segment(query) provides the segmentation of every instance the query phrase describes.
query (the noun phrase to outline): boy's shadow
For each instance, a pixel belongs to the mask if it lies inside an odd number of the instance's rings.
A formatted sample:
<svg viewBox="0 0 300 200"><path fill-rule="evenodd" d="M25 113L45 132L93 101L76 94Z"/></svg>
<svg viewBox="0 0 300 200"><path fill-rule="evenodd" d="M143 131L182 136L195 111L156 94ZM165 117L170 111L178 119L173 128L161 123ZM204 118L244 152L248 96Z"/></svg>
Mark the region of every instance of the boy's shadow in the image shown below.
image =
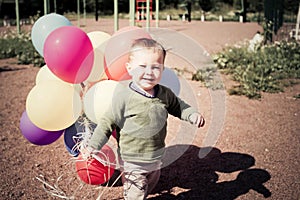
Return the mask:
<svg viewBox="0 0 300 200"><path fill-rule="evenodd" d="M250 189L252 189L261 194L266 198L271 196L271 192L262 184L268 181L271 177L267 171L262 169L253 168L249 169L255 164L255 158L247 154L228 152L222 152L218 149L209 147L205 148L201 148L201 152L207 152L203 158L199 157L200 148L192 145L177 145L166 148L166 155L163 161L164 165L162 171L160 180L153 194L159 193L159 196L150 198L151 200L168 199L188 199L223 200L232 200L241 195L248 193ZM219 178L216 172L225 173L240 172L237 176L235 180L229 181L218 182ZM184 188L183 192L176 195L170 193L174 187Z"/></svg>

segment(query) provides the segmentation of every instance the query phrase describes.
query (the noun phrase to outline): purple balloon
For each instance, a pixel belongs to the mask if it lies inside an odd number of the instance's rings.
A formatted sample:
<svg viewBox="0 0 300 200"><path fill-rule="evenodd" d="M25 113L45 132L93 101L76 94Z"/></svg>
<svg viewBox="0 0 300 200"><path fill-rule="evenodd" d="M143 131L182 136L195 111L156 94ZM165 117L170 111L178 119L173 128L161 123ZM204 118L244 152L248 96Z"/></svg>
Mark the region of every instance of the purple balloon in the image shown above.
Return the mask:
<svg viewBox="0 0 300 200"><path fill-rule="evenodd" d="M36 145L47 145L52 143L55 141L63 134L64 130L54 131L49 131L41 129L32 123L30 119L29 119L26 111L24 111L21 117L20 122L20 128L21 132L26 139L30 142Z"/></svg>

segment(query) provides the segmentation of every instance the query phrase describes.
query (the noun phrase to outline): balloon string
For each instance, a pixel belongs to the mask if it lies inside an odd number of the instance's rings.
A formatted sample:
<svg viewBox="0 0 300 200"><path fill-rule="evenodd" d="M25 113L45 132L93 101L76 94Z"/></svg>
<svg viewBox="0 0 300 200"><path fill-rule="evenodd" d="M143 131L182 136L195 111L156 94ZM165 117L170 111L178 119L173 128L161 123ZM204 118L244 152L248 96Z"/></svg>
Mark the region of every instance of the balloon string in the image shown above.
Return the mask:
<svg viewBox="0 0 300 200"><path fill-rule="evenodd" d="M55 185L53 186L52 186L48 183L46 181L44 177L45 176L40 175L40 177L36 177L37 180L43 183L43 188L45 191L47 193L53 196L55 196L63 199L72 200L76 198L74 196L68 197L64 191L59 188L57 184L53 184ZM63 176L61 176L57 179L57 183L59 183L58 182L61 178Z"/></svg>
<svg viewBox="0 0 300 200"><path fill-rule="evenodd" d="M72 196L68 196L58 185L58 182L62 180L63 175L59 176L53 186L48 183L43 175L39 175L39 177L34 177L43 184L43 188L45 192L51 195L62 199L73 200L75 199L77 192L80 192L84 185L84 183L80 182L80 183L72 194ZM106 183L104 186L101 186L94 189L103 189L99 193L97 200L99 199L100 200L103 195L114 186L124 173L121 173L112 184L111 186L107 186L109 185L109 180L105 173L104 175L104 179ZM66 162L65 165L66 166L75 162L81 161L84 159L80 159L73 158ZM89 179L89 183L91 183L89 168L91 161L87 161L86 164L87 174ZM108 170L108 174L112 173L110 165L108 165L109 169Z"/></svg>
<svg viewBox="0 0 300 200"><path fill-rule="evenodd" d="M76 134L78 136L73 136L73 140L75 144L72 149L72 151L76 151L83 152L80 150L87 148L88 146L88 144L93 132L92 129L91 124L86 117L83 117L83 120L80 120L80 126L84 126L84 132L80 132ZM105 166L107 166L110 168L112 165L115 169L117 166L117 164L115 164L111 163L109 158L105 153L100 150L96 151L95 149L92 154L91 156ZM83 158L89 157L84 155L83 154ZM100 157L99 155L100 153Z"/></svg>
<svg viewBox="0 0 300 200"><path fill-rule="evenodd" d="M98 151L93 151L91 156L96 160L102 164L108 167L108 174L104 174L104 180L107 184L105 186L101 186L95 189L103 189L99 193L98 199L100 200L105 192L115 185L122 175L121 173L110 187L108 186L109 182L109 177L111 177L112 167L116 168L117 164L111 162L108 155L102 150ZM77 151L81 152L81 150L87 147L90 139L92 135L92 124L86 117L82 116L82 120L78 120L80 126L84 126L83 132L79 132L72 138L75 144L72 149L73 152ZM62 199L73 200L75 199L76 193L80 191L84 185L81 181L80 184L77 188L72 194L72 196L68 196L58 185L58 182L62 179L62 175L57 179L55 184L52 185L48 183L43 175L38 176L35 178L43 184L43 188L45 192L51 195ZM78 159L74 157L69 160L70 162L64 163L67 165L75 162L82 161L86 161L86 172L88 179L88 183L91 184L92 182L90 175L89 167L92 162L88 159Z"/></svg>
<svg viewBox="0 0 300 200"><path fill-rule="evenodd" d="M74 136L72 137L73 141L75 144L72 148L73 153L74 152L79 151L77 152L81 152L81 150L86 148L88 145L89 140L92 135L92 125L86 117L82 117L82 119L78 121L79 126L84 126L84 128L83 132L79 132Z"/></svg>
<svg viewBox="0 0 300 200"><path fill-rule="evenodd" d="M123 175L123 172L120 173L120 174L112 184L109 188L108 186L108 182L106 185L107 186L102 187L101 185L99 188L96 189L102 189L102 190L99 194L96 200L101 200L101 197L115 185Z"/></svg>
<svg viewBox="0 0 300 200"><path fill-rule="evenodd" d="M101 150L97 151L94 151L96 152L92 154L92 157L98 161L105 166L107 166L109 169L113 167L114 168L118 167L117 166L117 164L113 162L111 162L107 154L106 154ZM104 157L104 159L102 158L100 157Z"/></svg>
<svg viewBox="0 0 300 200"><path fill-rule="evenodd" d="M88 183L91 184L92 183L89 171L89 167L91 163L89 160L86 162L86 172L88 179Z"/></svg>

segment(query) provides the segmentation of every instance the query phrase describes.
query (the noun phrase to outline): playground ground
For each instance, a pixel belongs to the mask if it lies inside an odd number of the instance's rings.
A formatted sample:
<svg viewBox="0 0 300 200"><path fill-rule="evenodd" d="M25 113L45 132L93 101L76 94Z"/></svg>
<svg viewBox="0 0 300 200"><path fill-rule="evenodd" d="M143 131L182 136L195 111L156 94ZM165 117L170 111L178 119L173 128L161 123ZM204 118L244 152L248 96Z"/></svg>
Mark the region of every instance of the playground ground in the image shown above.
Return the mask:
<svg viewBox="0 0 300 200"><path fill-rule="evenodd" d="M149 199L176 199L231 200L235 199L244 200L263 199L267 198L276 200L283 199L299 200L300 196L299 155L300 150L299 139L300 128L299 124L300 106L299 100L293 97L300 93L300 84L286 88L285 92L273 94L263 94L261 100L251 100L242 96L230 96L226 94L226 110L220 134L210 152L205 158L200 159L198 155L200 150L210 149L202 144L212 121L212 100L210 92L199 83L186 78L187 82L195 95L196 101L207 119L207 124L205 128L197 130L196 135L190 144L169 145L168 150L169 154L180 152L181 149L187 149L180 158L162 170L162 176L155 193L151 195ZM96 199L102 190L94 186L81 184L74 170L74 162L66 150L62 137L52 144L45 146L37 146L30 143L23 137L19 129L19 121L22 113L25 109L25 103L27 95L34 85L36 75L39 69L30 65L17 65L15 59L0 60L1 95L0 120L0 157L1 161L0 172L0 199L59 199L48 194L43 188L43 183L36 178L43 179L52 186L57 185L57 189L63 189L60 195L69 197L73 196L77 199ZM227 45L232 45L253 37L257 30L261 30L260 26L254 23L218 22L206 22L192 21L191 23L178 21L160 21L160 27L170 29L186 35L192 38L201 45L211 54L219 51ZM99 30L113 34L113 20L101 19L97 22L89 19L83 29L87 32ZM112 187L107 187L101 199L122 199L122 188L119 183ZM178 132L176 119L170 118L169 127L169 135ZM228 76L222 75L223 82L226 88L230 87L233 83ZM120 27L128 26L128 21L121 20ZM198 52L189 52L193 54Z"/></svg>

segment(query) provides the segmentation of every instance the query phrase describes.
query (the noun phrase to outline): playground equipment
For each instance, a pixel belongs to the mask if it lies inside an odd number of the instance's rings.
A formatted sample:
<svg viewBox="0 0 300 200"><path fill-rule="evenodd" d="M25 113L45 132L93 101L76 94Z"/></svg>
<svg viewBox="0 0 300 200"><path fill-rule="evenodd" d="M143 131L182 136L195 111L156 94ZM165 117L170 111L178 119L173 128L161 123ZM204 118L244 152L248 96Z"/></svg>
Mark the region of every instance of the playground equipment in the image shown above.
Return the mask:
<svg viewBox="0 0 300 200"><path fill-rule="evenodd" d="M20 1L16 0L15 3L16 16L17 28L17 33L20 34L20 24L19 9L19 2Z"/></svg>
<svg viewBox="0 0 300 200"><path fill-rule="evenodd" d="M300 39L299 35L299 31L300 17L300 2L299 5L298 12L296 26L295 35L295 39L298 40Z"/></svg>
<svg viewBox="0 0 300 200"><path fill-rule="evenodd" d="M146 28L148 29L150 26L150 21L152 17L153 3L152 5L153 0L130 0L129 3L129 24L130 26L134 26L136 21L135 19L135 15L137 15L137 18L140 19L146 20ZM119 28L118 4L118 0L114 0L114 29L115 33ZM155 26L158 27L159 25L159 0L155 0ZM78 23L79 25L80 16L79 1L81 0L77 0L77 5L78 9L77 10L78 19ZM98 17L96 14L96 19L97 21ZM84 14L85 12L85 5L84 7ZM45 0L43 1L47 1L49 0ZM141 20L136 20L139 21Z"/></svg>
<svg viewBox="0 0 300 200"><path fill-rule="evenodd" d="M135 18L136 12L138 12L139 17L142 16L142 11L144 12L143 17L146 21L146 28L148 29L150 26L150 21L153 15L152 16L153 6L153 0L130 0L129 3L130 8L129 11L129 25L134 27L135 23ZM114 0L114 31L117 31L119 28L118 5L118 0ZM20 27L19 6L19 0L15 0L17 31L19 34L20 32ZM158 27L159 25L159 0L155 0L155 26ZM48 14L50 9L50 0L44 0L44 15ZM77 0L77 16L78 26L80 26L79 22L80 20L80 0ZM85 23L86 15L86 0L83 0L84 19L84 23ZM54 7L55 11L53 12L56 12L56 0L54 0Z"/></svg>
<svg viewBox="0 0 300 200"><path fill-rule="evenodd" d="M148 29L150 26L150 21L152 17L152 13L153 7L152 0L130 0L129 2L130 6L129 13L129 22L130 26L134 26L135 24L135 16L137 16L139 20L140 17L144 19L142 20L146 20L146 28ZM114 29L116 32L119 28L119 26L118 19L119 21L118 14L118 0L114 0ZM155 0L155 26L158 27L159 25L159 0Z"/></svg>
<svg viewBox="0 0 300 200"><path fill-rule="evenodd" d="M148 16L146 15L149 13L151 18L149 19L152 19L152 9L153 7L152 0L146 1L148 0L136 0L136 21L141 21L147 19ZM149 6L147 6L147 2L149 2ZM148 10L149 8L149 12Z"/></svg>

